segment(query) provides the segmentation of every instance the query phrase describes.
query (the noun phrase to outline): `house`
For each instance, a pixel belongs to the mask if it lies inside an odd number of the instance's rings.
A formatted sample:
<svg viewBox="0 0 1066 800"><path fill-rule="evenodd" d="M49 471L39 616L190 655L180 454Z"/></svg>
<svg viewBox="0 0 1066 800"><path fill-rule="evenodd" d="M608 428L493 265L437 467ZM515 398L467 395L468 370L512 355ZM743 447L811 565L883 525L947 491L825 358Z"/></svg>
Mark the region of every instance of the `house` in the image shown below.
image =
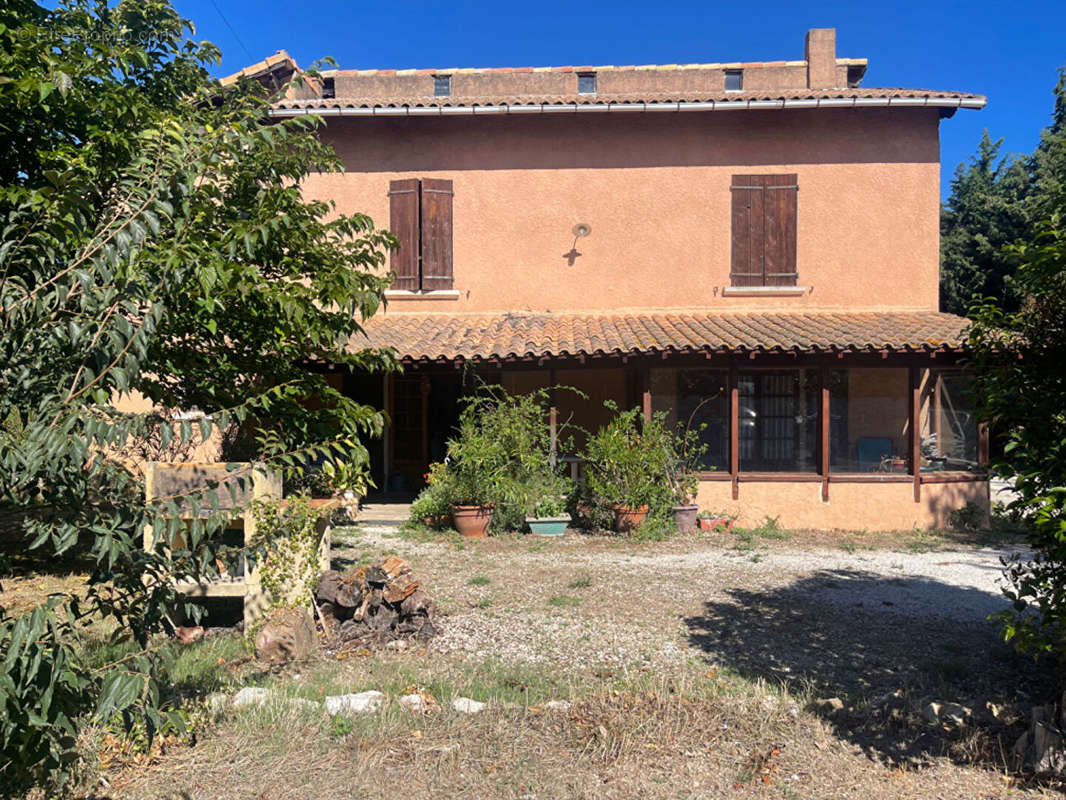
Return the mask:
<svg viewBox="0 0 1066 800"><path fill-rule="evenodd" d="M987 511L986 439L975 424L962 358L965 320L938 311L939 124L960 109L980 109L986 98L961 92L861 87L867 60L837 57L834 29L813 29L806 34L803 60L679 65L328 71L274 103L273 116L318 114L347 171L308 179L305 192L386 224L402 241L390 264L397 275L385 311L368 322L366 339L351 344L395 347L405 371L388 377L336 376L347 392L388 409L392 426L374 456L379 486L417 490L429 462L440 458L471 376L518 391L555 384L576 387L588 397L556 391L556 418L593 430L607 419L605 399L700 426L708 447L698 500L701 508L732 513L749 525L771 515L790 527L878 529L946 525L951 511L973 504ZM258 78L296 69L284 53L244 72Z"/></svg>

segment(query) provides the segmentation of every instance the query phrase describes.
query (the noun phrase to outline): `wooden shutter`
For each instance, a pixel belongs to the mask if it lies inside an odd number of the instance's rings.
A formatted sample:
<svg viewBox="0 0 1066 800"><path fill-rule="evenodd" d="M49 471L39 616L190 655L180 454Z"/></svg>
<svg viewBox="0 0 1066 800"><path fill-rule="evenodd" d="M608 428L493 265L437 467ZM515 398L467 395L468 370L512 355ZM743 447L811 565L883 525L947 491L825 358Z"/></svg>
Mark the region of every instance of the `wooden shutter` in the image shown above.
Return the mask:
<svg viewBox="0 0 1066 800"><path fill-rule="evenodd" d="M797 229L796 224L798 187L796 174L764 175L764 286L795 286L797 282L797 270L796 249Z"/></svg>
<svg viewBox="0 0 1066 800"><path fill-rule="evenodd" d="M453 288L453 249L452 245L453 211L453 184L451 180L433 179L422 179L421 225L422 275L421 288L425 291Z"/></svg>
<svg viewBox="0 0 1066 800"><path fill-rule="evenodd" d="M796 257L797 175L793 174L776 175L733 175L731 188L732 208L731 282L733 286L782 286L795 285L797 281Z"/></svg>
<svg viewBox="0 0 1066 800"><path fill-rule="evenodd" d="M400 248L391 252L391 269L397 274L392 288L415 291L419 290L419 268L420 254L419 221L420 192L418 179L391 180L389 189L390 209L390 230L399 240Z"/></svg>
<svg viewBox="0 0 1066 800"><path fill-rule="evenodd" d="M731 282L733 286L763 286L763 206L764 198L761 176L743 175L733 175L732 180L732 237Z"/></svg>

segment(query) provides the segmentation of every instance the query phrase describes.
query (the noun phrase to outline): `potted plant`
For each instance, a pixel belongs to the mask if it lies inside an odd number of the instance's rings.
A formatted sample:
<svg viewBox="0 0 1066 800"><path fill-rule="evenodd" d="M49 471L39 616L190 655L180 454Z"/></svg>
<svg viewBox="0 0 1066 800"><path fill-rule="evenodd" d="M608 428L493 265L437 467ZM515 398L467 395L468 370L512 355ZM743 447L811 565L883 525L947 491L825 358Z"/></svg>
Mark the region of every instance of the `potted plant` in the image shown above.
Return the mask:
<svg viewBox="0 0 1066 800"><path fill-rule="evenodd" d="M572 486L570 481L562 476L550 474L544 477L543 483L534 495L534 500L525 520L532 533L547 536L555 536L562 535L572 520L567 511L567 497Z"/></svg>
<svg viewBox="0 0 1066 800"><path fill-rule="evenodd" d="M532 533L544 536L558 536L564 534L567 527L571 521L571 517L566 511L566 500L562 497L545 497L534 508L531 515L526 517L526 522Z"/></svg>
<svg viewBox="0 0 1066 800"><path fill-rule="evenodd" d="M672 503L664 441L669 435L665 428L664 415L658 414L645 421L639 408L618 412L615 404L608 402L605 406L617 412L614 418L591 438L586 447L587 481L590 492L613 506L616 532L629 533L643 522L652 508L664 509Z"/></svg>
<svg viewBox="0 0 1066 800"><path fill-rule="evenodd" d="M706 426L702 425L697 429L692 428L693 418L703 404L701 402L693 411L686 423L671 436L662 437L663 456L666 462L673 503L671 510L675 524L680 532L688 532L696 528L697 522L698 506L695 502L699 487L699 472L702 467L702 460L708 445L700 440L700 433Z"/></svg>
<svg viewBox="0 0 1066 800"><path fill-rule="evenodd" d="M333 495L347 511L348 517L352 519L356 516L360 499L365 496L368 488L376 486L370 478L365 456L362 460L337 461L325 463L322 467L323 476Z"/></svg>
<svg viewBox="0 0 1066 800"><path fill-rule="evenodd" d="M433 529L440 530L452 526L452 506L454 495L454 477L445 463L433 463L425 476L426 486L411 504L410 517L412 521Z"/></svg>
<svg viewBox="0 0 1066 800"><path fill-rule="evenodd" d="M698 518L698 522L700 530L709 531L727 531L731 530L735 519L735 516L719 512L704 511L699 513Z"/></svg>

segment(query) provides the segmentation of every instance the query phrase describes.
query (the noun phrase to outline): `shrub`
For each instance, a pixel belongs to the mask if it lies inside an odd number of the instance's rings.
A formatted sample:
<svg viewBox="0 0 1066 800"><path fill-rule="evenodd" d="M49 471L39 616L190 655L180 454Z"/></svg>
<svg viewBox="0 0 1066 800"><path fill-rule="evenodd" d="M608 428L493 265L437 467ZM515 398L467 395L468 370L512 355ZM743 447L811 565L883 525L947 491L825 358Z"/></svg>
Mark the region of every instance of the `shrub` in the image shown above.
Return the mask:
<svg viewBox="0 0 1066 800"><path fill-rule="evenodd" d="M450 513L455 494L453 474L444 463L430 465L430 470L426 475L427 485L412 503L410 509L410 519L416 523L426 523L433 527L441 527L444 519Z"/></svg>
<svg viewBox="0 0 1066 800"><path fill-rule="evenodd" d="M605 405L618 413L607 425L599 429L586 446L588 500L595 506L619 504L635 508L646 506L656 510L669 508L674 503L673 478L676 462L673 437L665 424L665 415L660 412L645 421L639 408L619 412L615 403L609 401Z"/></svg>
<svg viewBox="0 0 1066 800"><path fill-rule="evenodd" d="M432 465L427 487L412 506L412 518L416 520L447 513L452 505L494 505L492 531L521 530L527 514L548 498L566 495L570 490L570 482L559 475L551 460L551 437L548 419L549 389L544 389L525 395L511 396L497 386L485 387L466 400L455 437L448 441L447 463Z"/></svg>

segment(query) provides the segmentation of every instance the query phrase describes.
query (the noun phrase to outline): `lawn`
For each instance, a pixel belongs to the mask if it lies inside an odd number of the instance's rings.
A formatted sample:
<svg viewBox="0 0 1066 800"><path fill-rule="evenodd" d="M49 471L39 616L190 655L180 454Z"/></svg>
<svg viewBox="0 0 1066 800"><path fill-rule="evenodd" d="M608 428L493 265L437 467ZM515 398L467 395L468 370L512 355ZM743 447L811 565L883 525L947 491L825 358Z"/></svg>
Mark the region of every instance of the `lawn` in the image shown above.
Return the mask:
<svg viewBox="0 0 1066 800"><path fill-rule="evenodd" d="M96 755L82 785L99 797L338 798L380 796L383 785L408 797L758 797L762 798L899 797L985 798L1043 796L1055 788L1021 781L1008 771L1010 746L1023 728L1028 705L1051 692L1051 675L1006 649L986 615L1002 605L995 586L999 554L1010 544L972 535L903 533L831 534L775 530L693 535L647 544L569 534L560 541L510 535L472 543L449 535L405 534L391 526L368 524L335 531L334 554L338 568L390 553L406 558L437 604L441 635L409 648L319 654L314 661L270 671L252 662L239 639L220 634L184 649L183 697L250 684L274 688L280 700L215 716L198 701L187 701L195 736L173 736L149 755L100 732L85 743ZM388 697L379 712L348 719L288 701L370 689ZM922 713L930 701L960 703L972 711L965 724L926 721ZM457 715L449 705L459 695L490 704L480 715ZM430 713L416 716L395 700L415 691L428 698Z"/></svg>

